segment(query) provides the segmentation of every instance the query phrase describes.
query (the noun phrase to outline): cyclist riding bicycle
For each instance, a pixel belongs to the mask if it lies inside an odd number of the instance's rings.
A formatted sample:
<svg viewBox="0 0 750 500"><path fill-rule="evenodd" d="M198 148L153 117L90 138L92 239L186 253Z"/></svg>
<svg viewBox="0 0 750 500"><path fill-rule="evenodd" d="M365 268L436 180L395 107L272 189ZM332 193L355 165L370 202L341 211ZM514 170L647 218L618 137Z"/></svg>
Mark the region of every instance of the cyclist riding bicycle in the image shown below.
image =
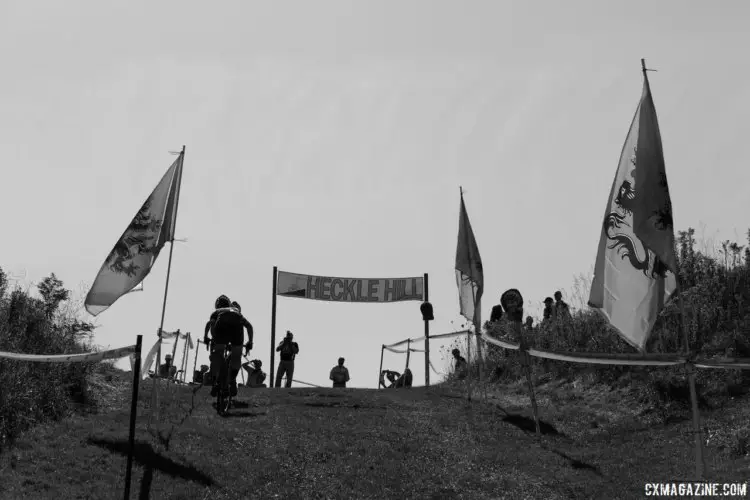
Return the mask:
<svg viewBox="0 0 750 500"><path fill-rule="evenodd" d="M218 389L219 370L222 362L225 348L228 343L232 345L232 350L230 358L229 374L230 382L230 393L233 398L237 393L236 378L241 368L241 361L244 335L243 328L248 330L248 342L244 343L245 355L253 348L253 327L241 313L241 308L236 302L232 303L226 295L222 295L215 300L215 309L206 325L204 333L204 343L209 346L208 334L211 333L211 341L210 370L213 383L210 396L216 396Z"/></svg>

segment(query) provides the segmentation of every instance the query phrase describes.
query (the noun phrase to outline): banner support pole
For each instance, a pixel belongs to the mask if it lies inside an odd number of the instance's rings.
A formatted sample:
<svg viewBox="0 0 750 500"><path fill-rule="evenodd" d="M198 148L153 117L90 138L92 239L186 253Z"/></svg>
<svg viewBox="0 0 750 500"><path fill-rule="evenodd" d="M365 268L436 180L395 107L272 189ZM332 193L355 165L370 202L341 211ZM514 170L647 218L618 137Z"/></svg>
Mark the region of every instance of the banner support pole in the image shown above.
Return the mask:
<svg viewBox="0 0 750 500"><path fill-rule="evenodd" d="M275 373L274 369L275 365L276 329L276 317L277 295L277 277L278 269L276 265L273 269L272 304L271 332L270 359L270 369L269 373L270 377L269 384L269 388L275 387Z"/></svg>
<svg viewBox="0 0 750 500"><path fill-rule="evenodd" d="M430 361L429 330L429 321L425 319L424 323L425 349L425 386L428 387L430 386L430 373L429 369ZM429 302L428 287L428 273L424 273L423 281L424 293L424 302Z"/></svg>
<svg viewBox="0 0 750 500"><path fill-rule="evenodd" d="M383 361L385 345L382 345L381 347L380 368L378 376L378 389L380 389L381 385L380 383L382 371L383 371Z"/></svg>

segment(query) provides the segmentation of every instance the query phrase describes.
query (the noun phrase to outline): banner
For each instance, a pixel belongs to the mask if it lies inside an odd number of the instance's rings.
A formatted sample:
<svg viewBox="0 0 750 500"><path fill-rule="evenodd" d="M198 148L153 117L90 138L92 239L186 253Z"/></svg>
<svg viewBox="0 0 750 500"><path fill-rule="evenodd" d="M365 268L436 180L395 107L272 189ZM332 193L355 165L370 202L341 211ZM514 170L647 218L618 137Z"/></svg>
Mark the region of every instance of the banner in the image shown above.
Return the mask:
<svg viewBox="0 0 750 500"><path fill-rule="evenodd" d="M277 295L327 301L346 302L394 302L414 300L423 301L423 277L399 278L348 278L315 276L278 271L277 286Z"/></svg>

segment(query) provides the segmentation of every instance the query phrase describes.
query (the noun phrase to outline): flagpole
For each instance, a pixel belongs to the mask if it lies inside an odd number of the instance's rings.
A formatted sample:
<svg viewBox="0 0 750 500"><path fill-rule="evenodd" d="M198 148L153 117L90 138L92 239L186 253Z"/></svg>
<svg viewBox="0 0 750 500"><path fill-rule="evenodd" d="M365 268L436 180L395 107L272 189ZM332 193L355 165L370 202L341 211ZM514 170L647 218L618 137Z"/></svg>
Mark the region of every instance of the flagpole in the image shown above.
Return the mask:
<svg viewBox="0 0 750 500"><path fill-rule="evenodd" d="M702 479L705 473L704 448L700 423L700 417L695 379L695 367L691 360L691 355L688 331L685 328L685 312L679 273L679 269L674 270L676 285L676 290L680 314L679 328L683 337L684 351L687 358L686 369L690 393L693 425L693 431L695 444L696 466L696 474L698 479ZM645 58L641 58L641 62L644 81L650 93L650 84L648 80L647 71L657 71L646 69Z"/></svg>
<svg viewBox="0 0 750 500"><path fill-rule="evenodd" d="M177 195L175 200L174 221L172 228L172 238L170 241L170 250L169 254L164 296L159 331L159 338L161 338L164 322L170 276L174 244L174 232L176 228L176 224L181 186L182 168L184 164L185 147L184 144L180 154L181 158L180 167L180 178L177 183L178 189ZM160 365L161 357L161 345L160 343L157 354L157 377Z"/></svg>

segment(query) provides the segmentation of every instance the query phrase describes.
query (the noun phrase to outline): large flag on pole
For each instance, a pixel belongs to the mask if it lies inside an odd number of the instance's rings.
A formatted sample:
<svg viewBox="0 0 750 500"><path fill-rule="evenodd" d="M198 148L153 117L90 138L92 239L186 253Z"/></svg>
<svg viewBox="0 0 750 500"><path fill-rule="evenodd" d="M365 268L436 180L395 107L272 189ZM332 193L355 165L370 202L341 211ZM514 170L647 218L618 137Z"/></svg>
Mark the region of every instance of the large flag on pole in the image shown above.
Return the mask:
<svg viewBox="0 0 750 500"><path fill-rule="evenodd" d="M600 310L626 341L641 351L645 348L650 332L664 303L676 289L677 262L675 254L672 209L664 163L662 146L656 113L645 69L642 95L623 147L618 167L606 207L588 306Z"/></svg>
<svg viewBox="0 0 750 500"><path fill-rule="evenodd" d="M481 325L481 298L483 291L483 269L478 247L470 223L464 202L462 192L461 194L458 239L455 267L456 271L456 277L459 295L460 313L475 325L478 333Z"/></svg>
<svg viewBox="0 0 750 500"><path fill-rule="evenodd" d="M128 227L117 242L102 266L85 300L85 307L88 312L95 316L104 311L123 295L132 291L149 273L164 244L174 240L174 229L176 217L176 201L179 195L182 174L183 152L168 170L154 190L144 203Z"/></svg>

